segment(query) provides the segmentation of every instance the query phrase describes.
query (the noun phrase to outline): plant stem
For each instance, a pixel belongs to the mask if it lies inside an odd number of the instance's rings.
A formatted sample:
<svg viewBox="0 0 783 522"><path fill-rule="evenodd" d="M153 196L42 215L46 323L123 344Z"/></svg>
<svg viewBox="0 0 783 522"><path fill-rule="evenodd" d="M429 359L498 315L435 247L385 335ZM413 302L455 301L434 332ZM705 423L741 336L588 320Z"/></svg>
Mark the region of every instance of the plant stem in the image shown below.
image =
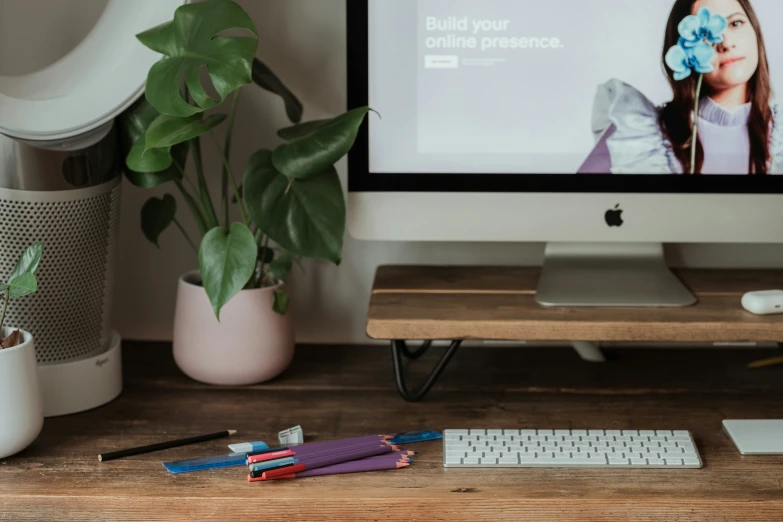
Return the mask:
<svg viewBox="0 0 783 522"><path fill-rule="evenodd" d="M691 155L690 174L694 176L696 169L696 160L698 140L698 136L700 95L703 82L704 74L700 74L697 84L695 98L694 118L693 127L693 131L691 149Z"/></svg>
<svg viewBox="0 0 783 522"><path fill-rule="evenodd" d="M180 222L175 218L174 221L175 224L179 229L187 241L194 251L198 254L198 249L197 247L184 228Z"/></svg>
<svg viewBox="0 0 783 522"><path fill-rule="evenodd" d="M224 166L227 171L229 179L233 188L235 196L237 199L244 224L249 228L251 225L245 206L229 164L222 149L222 148L214 134L210 132L210 135L223 161Z"/></svg>
<svg viewBox="0 0 783 522"><path fill-rule="evenodd" d="M240 91L238 89L234 94L231 110L228 121L228 126L224 149L226 160L230 165L230 158L233 132L238 104ZM229 171L224 166L223 170L221 187L222 191L221 196L221 201L222 205L221 212L226 227L229 227L230 221L229 211L230 207L228 184Z"/></svg>
<svg viewBox="0 0 783 522"><path fill-rule="evenodd" d="M200 232L203 237L210 230L207 227L199 204L191 194L187 190L181 181L174 181L193 214Z"/></svg>
<svg viewBox="0 0 783 522"><path fill-rule="evenodd" d="M259 287L262 287L267 275L266 264L264 260L266 257L266 253L268 249L269 241L269 236L262 233L259 229L256 236L257 238L260 234L263 238L263 243L261 255L260 257L261 261L261 272L259 278Z"/></svg>
<svg viewBox="0 0 783 522"><path fill-rule="evenodd" d="M6 290L4 294L2 310L0 314L0 333L3 327L8 305L10 298L10 290Z"/></svg>
<svg viewBox="0 0 783 522"><path fill-rule="evenodd" d="M198 185L198 196L205 214L205 220L209 229L219 226L218 219L211 199L206 181L204 170L200 138L191 139L191 147L193 151L194 161L197 173Z"/></svg>

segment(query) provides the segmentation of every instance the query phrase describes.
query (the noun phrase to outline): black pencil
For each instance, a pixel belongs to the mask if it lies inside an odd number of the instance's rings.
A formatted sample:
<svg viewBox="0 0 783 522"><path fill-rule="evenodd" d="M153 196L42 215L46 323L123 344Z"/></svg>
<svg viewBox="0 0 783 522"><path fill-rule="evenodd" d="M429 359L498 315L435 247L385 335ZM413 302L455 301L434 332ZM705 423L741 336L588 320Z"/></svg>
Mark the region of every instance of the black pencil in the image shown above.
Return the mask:
<svg viewBox="0 0 783 522"><path fill-rule="evenodd" d="M236 433L236 430L228 430L222 432L194 437L155 444L141 447L122 450L98 455L98 460L102 462L137 455L153 452L166 449L188 445L213 440L230 436Z"/></svg>

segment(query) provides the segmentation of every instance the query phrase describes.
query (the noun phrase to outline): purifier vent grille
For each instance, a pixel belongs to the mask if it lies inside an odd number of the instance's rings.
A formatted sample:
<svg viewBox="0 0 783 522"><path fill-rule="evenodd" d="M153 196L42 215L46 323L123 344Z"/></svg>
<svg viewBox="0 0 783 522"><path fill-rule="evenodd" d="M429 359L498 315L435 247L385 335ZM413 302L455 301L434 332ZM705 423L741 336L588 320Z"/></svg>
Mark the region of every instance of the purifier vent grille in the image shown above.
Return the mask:
<svg viewBox="0 0 783 522"><path fill-rule="evenodd" d="M111 280L119 213L120 186L89 199L54 201L57 193L41 193L41 202L28 195L21 201L0 197L0 276L7 277L19 255L32 243L44 242L44 256L38 272L39 287L36 293L28 297L12 300L6 322L8 326L20 327L31 332L35 338L38 362L43 364L71 361L101 353L107 348L110 339L109 320L109 309L111 302Z"/></svg>

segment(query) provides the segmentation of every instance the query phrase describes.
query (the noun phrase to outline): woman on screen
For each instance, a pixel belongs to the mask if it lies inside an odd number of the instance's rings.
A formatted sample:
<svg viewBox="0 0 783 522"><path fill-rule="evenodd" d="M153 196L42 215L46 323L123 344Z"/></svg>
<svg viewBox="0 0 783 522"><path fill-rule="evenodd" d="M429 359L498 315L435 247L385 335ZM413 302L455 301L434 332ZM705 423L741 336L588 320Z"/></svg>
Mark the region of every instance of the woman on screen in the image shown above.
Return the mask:
<svg viewBox="0 0 783 522"><path fill-rule="evenodd" d="M776 125L777 108L773 103L769 65L761 27L750 0L676 0L666 30L664 53L677 44L680 37L678 27L683 18L705 7L729 21L721 43L715 44L714 71L704 75L699 112L699 134L697 143L695 174L749 174L762 175L783 173L783 124ZM599 142L580 169L579 173L650 174L680 174L691 172L692 115L694 111L697 73L678 81L664 60L664 67L674 94L673 100L662 107L657 107L638 90L616 79L600 86L594 107L593 130Z"/></svg>

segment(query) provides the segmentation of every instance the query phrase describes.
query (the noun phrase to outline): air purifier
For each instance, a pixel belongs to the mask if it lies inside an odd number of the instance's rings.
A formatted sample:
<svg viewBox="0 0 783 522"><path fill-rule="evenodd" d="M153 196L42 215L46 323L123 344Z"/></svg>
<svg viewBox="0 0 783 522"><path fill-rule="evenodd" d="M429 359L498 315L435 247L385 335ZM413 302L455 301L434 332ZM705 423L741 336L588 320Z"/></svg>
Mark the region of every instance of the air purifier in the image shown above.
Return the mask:
<svg viewBox="0 0 783 522"><path fill-rule="evenodd" d="M138 42L134 35L171 20L175 11L186 0L109 0L98 23L73 51L54 64L34 73L20 76L0 76L0 275L8 275L21 252L32 243L44 242L44 255L38 272L39 290L31 296L11 301L6 324L29 331L34 335L45 417L52 417L87 410L109 402L122 392L120 337L110 329L110 314L119 217L121 168L124 159L113 120L142 95L148 70L161 57Z"/></svg>

